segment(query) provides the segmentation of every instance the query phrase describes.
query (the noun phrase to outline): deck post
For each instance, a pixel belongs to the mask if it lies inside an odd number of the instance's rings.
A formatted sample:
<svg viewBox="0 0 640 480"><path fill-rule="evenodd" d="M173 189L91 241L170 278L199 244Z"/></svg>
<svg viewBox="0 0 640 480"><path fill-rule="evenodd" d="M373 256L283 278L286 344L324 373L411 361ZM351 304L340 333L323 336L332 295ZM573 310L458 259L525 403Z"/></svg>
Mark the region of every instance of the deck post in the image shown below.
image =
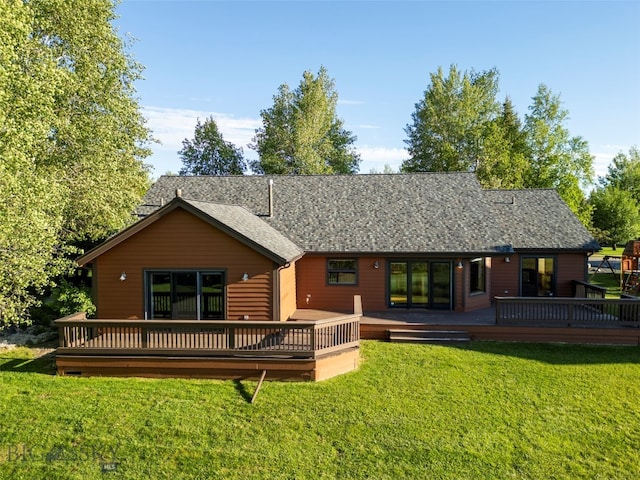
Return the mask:
<svg viewBox="0 0 640 480"><path fill-rule="evenodd" d="M253 404L258 394L266 375L267 371L268 370L263 370L260 378L250 402L251 403Z"/></svg>

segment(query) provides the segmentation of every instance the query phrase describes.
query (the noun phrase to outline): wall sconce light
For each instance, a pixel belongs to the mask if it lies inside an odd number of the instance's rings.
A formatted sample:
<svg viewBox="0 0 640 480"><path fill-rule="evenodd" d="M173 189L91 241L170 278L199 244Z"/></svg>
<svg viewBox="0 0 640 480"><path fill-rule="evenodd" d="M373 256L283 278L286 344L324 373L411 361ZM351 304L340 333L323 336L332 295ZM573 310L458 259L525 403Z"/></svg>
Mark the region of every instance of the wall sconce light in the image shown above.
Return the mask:
<svg viewBox="0 0 640 480"><path fill-rule="evenodd" d="M242 281L246 281L245 282L249 279L249 277L248 273L245 272L242 277Z"/></svg>
<svg viewBox="0 0 640 480"><path fill-rule="evenodd" d="M127 277L127 276L126 272L123 271L120 276L119 279L121 281L125 281Z"/></svg>
<svg viewBox="0 0 640 480"><path fill-rule="evenodd" d="M374 268L377 269L379 268L379 262L377 261L375 261L373 265Z"/></svg>
<svg viewBox="0 0 640 480"><path fill-rule="evenodd" d="M455 267L459 270L462 270L463 268L463 264L460 260Z"/></svg>
<svg viewBox="0 0 640 480"><path fill-rule="evenodd" d="M510 261L510 257L506 256L508 257L505 257L504 261L506 262L504 263L510 263L511 259Z"/></svg>

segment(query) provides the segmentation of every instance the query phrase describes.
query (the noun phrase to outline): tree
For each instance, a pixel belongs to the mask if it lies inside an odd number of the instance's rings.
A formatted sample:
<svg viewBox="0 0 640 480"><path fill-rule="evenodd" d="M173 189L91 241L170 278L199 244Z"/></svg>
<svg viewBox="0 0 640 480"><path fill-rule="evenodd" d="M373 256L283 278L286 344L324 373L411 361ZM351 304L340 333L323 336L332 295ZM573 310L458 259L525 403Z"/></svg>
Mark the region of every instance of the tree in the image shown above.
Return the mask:
<svg viewBox="0 0 640 480"><path fill-rule="evenodd" d="M640 205L640 150L634 146L629 149L628 157L621 151L614 157L608 168L608 172L604 179L600 179L600 183L605 186L611 186L623 190L628 191L635 200L638 205Z"/></svg>
<svg viewBox="0 0 640 480"><path fill-rule="evenodd" d="M193 140L185 139L182 143L183 147L178 153L183 163L183 168L179 171L180 175L242 175L247 167L241 149L237 148L231 143L224 140L213 117L209 117L203 125L198 118Z"/></svg>
<svg viewBox="0 0 640 480"><path fill-rule="evenodd" d="M272 107L261 111L263 126L256 130L256 134L250 147L258 152L259 160L252 162L251 167L255 173L276 174L352 174L358 171L360 158L352 146L356 139L351 132L344 129L342 120L337 118L336 109L338 95L335 90L334 81L330 79L325 68L321 67L316 77L309 71L304 71L302 81L296 90L291 91L286 83L280 86Z"/></svg>
<svg viewBox="0 0 640 480"><path fill-rule="evenodd" d="M528 166L526 138L520 120L515 111L511 100L507 97L502 107L502 112L489 126L483 142L484 147L481 160L476 171L477 176L482 186L486 188L503 189L515 189L523 187Z"/></svg>
<svg viewBox="0 0 640 480"><path fill-rule="evenodd" d="M141 78L142 66L135 62L126 51L126 46L113 27L115 4L110 0L93 0L89 6L83 0L33 0L28 3L33 11L32 34L46 58L56 62L54 105L55 113L49 126L49 133L44 142L44 153L38 157L38 167L52 171L65 191L66 201L62 207L66 231L70 240L99 239L122 227L132 220L131 214L149 185L148 167L141 161L151 153L147 146L151 138L135 97L134 82Z"/></svg>
<svg viewBox="0 0 640 480"><path fill-rule="evenodd" d="M529 188L555 188L583 224L590 225L591 212L583 191L593 181L593 157L589 152L588 143L580 137L572 137L565 125L569 112L563 108L559 96L552 93L549 88L542 83L533 99L533 104L529 107L530 113L525 115L524 132L526 133L529 152L529 166L524 187Z"/></svg>
<svg viewBox="0 0 640 480"><path fill-rule="evenodd" d="M608 186L606 187L600 187L591 192L589 201L593 209L593 226L602 231L606 231L613 244L623 244L636 237L640 236L640 207L629 191L620 189L614 186Z"/></svg>
<svg viewBox="0 0 640 480"><path fill-rule="evenodd" d="M133 81L138 78L140 67L125 54L123 45L110 24L115 6L108 0L94 0L90 6L78 0L0 1L0 139L0 325L28 321L29 308L38 303L38 296L72 266L73 243L83 239L97 239L119 228L132 219L131 213L148 184L148 172L141 160L149 151L143 146L150 138L133 96Z"/></svg>
<svg viewBox="0 0 640 480"><path fill-rule="evenodd" d="M407 172L432 171L476 171L482 158L488 133L499 111L499 104L496 100L498 85L498 71L494 69L480 73L472 72L460 72L452 65L446 78L441 67L431 77L431 83L425 92L422 100L415 105L415 110L412 115L413 123L406 126L405 131L409 137L405 141L410 158L402 163L401 170Z"/></svg>

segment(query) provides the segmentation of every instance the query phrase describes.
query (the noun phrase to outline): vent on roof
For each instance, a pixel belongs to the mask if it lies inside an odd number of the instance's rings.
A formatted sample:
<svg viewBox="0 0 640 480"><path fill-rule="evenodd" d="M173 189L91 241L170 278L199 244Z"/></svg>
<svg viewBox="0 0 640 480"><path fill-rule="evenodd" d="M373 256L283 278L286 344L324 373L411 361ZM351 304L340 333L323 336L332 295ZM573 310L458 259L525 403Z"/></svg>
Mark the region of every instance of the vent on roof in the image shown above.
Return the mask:
<svg viewBox="0 0 640 480"><path fill-rule="evenodd" d="M180 189L176 189L175 192L175 196L178 197L182 197L182 190Z"/></svg>
<svg viewBox="0 0 640 480"><path fill-rule="evenodd" d="M517 204L516 203L516 201L515 196L512 196L511 203L513 205Z"/></svg>
<svg viewBox="0 0 640 480"><path fill-rule="evenodd" d="M273 217L273 179L269 179L268 194L269 207L268 212L268 217L271 218Z"/></svg>

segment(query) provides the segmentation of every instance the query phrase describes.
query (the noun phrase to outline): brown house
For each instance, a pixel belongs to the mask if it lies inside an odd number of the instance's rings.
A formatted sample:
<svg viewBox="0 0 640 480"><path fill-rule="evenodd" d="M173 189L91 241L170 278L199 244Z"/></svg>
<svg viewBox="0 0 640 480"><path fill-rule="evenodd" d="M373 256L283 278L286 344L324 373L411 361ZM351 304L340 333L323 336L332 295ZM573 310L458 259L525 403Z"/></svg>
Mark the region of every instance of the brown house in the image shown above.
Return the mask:
<svg viewBox="0 0 640 480"><path fill-rule="evenodd" d="M586 280L588 255L600 247L554 190L483 191L473 174L461 173L415 174L331 176L244 176L233 177L163 176L152 186L137 213L142 219L78 259L79 265L92 265L97 318L170 319L287 320L297 308L348 312L352 309L354 295L360 295L365 312L392 309L440 309L464 311L488 307L495 296L572 296L574 280Z"/></svg>

